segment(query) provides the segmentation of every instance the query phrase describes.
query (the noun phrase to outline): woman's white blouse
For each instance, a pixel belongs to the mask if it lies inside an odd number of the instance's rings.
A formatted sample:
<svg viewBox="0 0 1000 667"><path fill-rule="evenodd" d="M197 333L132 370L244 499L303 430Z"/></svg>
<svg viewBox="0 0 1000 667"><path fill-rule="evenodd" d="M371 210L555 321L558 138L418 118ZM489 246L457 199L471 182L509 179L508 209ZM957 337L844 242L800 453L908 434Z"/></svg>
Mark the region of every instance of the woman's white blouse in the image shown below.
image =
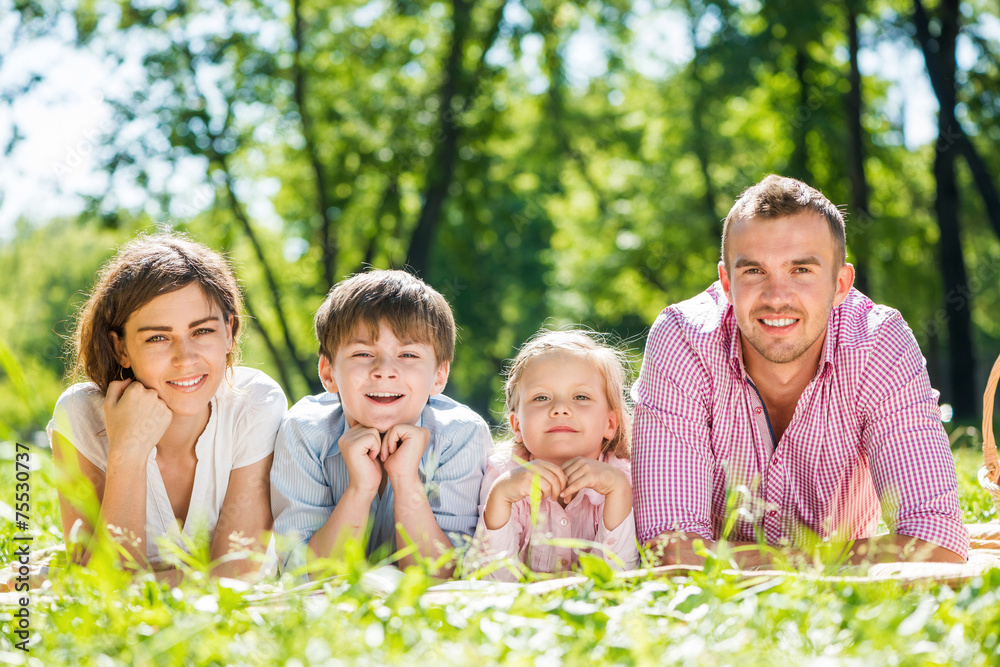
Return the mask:
<svg viewBox="0 0 1000 667"><path fill-rule="evenodd" d="M146 464L146 556L152 564L162 562L159 541L165 536L183 548L185 539L194 539L206 531L211 541L226 496L231 472L259 461L273 453L276 433L288 404L280 386L264 373L254 369L239 367L226 377L212 399L210 420L195 446L197 462L188 513L181 530L176 519L156 462L157 448L151 451ZM49 440L55 431L73 445L79 453L101 470L106 472L108 445L103 408L104 396L94 383L79 383L67 389L58 400L47 428Z"/></svg>

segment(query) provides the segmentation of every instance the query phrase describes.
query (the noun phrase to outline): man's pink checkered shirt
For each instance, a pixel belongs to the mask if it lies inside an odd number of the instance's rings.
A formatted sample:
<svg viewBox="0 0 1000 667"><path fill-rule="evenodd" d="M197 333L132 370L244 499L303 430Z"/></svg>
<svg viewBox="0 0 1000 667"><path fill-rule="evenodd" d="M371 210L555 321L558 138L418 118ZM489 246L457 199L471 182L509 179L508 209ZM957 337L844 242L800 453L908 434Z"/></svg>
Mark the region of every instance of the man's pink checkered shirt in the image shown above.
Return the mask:
<svg viewBox="0 0 1000 667"><path fill-rule="evenodd" d="M723 536L729 503L732 526L727 538L732 541L756 541L758 533L769 545L803 545L816 536L840 541L874 536L881 511L890 532L919 538L967 556L969 540L959 509L955 468L937 402L938 393L930 387L923 357L912 333L897 311L874 303L855 289L833 310L817 372L801 396L786 431L775 447L765 407L743 365L741 342L733 311L718 282L702 294L663 310L650 331L640 376L632 391L636 407L632 460L638 540L645 542L666 531L690 532L715 542Z"/></svg>

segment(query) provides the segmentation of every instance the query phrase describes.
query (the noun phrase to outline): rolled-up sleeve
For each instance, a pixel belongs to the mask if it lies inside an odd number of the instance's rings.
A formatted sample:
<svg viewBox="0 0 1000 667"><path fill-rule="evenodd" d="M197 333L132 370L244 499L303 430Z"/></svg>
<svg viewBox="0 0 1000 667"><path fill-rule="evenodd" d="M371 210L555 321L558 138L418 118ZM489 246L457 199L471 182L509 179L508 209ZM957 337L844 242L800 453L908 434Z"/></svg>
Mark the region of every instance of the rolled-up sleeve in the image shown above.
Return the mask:
<svg viewBox="0 0 1000 667"><path fill-rule="evenodd" d="M314 533L322 527L334 509L335 504L330 486L325 479L323 465L316 438L308 438L299 422L286 416L278 430L271 476L271 502L279 563L283 571L293 571L305 565L307 545Z"/></svg>
<svg viewBox="0 0 1000 667"><path fill-rule="evenodd" d="M931 542L967 558L970 537L963 524L958 495L956 470L947 435L942 426L937 392L931 388L917 341L898 315L885 324L885 330L874 346L861 388L865 424L862 445L869 459L875 488L882 507L883 517L891 532Z"/></svg>
<svg viewBox="0 0 1000 667"><path fill-rule="evenodd" d="M707 540L714 540L711 511L714 458L712 454L709 405L706 393L711 381L698 356L683 336L677 321L678 316L668 308L658 317L649 334L639 377L632 390L635 412L633 431L632 464L633 491L638 538L644 543L665 532L694 532Z"/></svg>

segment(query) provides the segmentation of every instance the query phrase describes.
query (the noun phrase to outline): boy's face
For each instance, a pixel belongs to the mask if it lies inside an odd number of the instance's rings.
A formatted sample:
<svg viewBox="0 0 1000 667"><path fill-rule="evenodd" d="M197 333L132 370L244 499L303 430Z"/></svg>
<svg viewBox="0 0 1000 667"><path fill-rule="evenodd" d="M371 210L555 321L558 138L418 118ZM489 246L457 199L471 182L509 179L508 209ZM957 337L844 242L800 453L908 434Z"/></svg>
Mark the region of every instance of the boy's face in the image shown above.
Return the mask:
<svg viewBox="0 0 1000 667"><path fill-rule="evenodd" d="M377 339L369 340L369 333L358 328L352 337L336 350L332 360L320 355L319 370L320 377L327 391L339 393L348 428L360 423L384 433L395 425L415 423L430 396L439 394L446 384L450 367L448 361L438 364L433 346L424 342L399 340L384 319L379 326Z"/></svg>

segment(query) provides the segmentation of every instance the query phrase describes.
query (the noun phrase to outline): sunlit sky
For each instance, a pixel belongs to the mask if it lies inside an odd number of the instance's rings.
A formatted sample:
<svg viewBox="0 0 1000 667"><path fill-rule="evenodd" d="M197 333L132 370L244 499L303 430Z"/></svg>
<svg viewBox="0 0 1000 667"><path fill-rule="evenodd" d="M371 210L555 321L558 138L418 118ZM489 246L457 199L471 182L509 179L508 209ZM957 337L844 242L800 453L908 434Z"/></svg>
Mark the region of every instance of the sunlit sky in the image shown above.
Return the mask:
<svg viewBox="0 0 1000 667"><path fill-rule="evenodd" d="M44 76L28 94L20 94L0 105L0 146L8 147L15 125L24 138L0 162L0 240L9 238L19 217L34 221L78 213L82 205L80 193L95 190L104 181L91 153L106 132L113 131L111 106L104 100L121 96L138 76L137 70L113 71L92 52L70 48L53 36L20 44L0 62L0 90L5 96L22 85L35 73ZM912 149L935 139L937 103L924 70L923 58L917 50L882 41L875 49L864 49L859 59L864 75L877 74L892 83L887 106L902 118L906 145ZM647 2L636 2L630 27L634 34L633 53L628 63L646 76L663 77L692 57L690 30L683 15L672 10L652 10ZM585 23L566 47L566 62L570 81L578 85L604 73L606 64L600 36L591 23ZM18 20L9 0L0 0L0 43L9 44ZM966 69L974 65L975 49L966 41L959 41L959 66ZM125 205L141 206L142 193L138 191L116 193ZM529 39L524 45L526 59L537 53L537 46ZM516 4L504 15L508 21L520 21ZM995 21L991 31L1000 35L1000 21ZM67 24L64 38L73 34Z"/></svg>

